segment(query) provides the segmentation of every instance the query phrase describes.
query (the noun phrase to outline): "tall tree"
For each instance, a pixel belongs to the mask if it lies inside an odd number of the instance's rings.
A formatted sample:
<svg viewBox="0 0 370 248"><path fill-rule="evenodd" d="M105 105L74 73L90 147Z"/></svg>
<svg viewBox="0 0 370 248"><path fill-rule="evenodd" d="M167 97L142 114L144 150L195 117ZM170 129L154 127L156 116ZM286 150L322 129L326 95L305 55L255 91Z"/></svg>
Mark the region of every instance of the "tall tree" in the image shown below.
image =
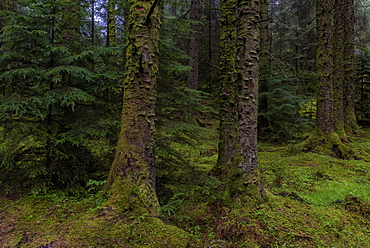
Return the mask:
<svg viewBox="0 0 370 248"><path fill-rule="evenodd" d="M219 82L221 86L220 99L219 97L220 105L220 123L219 132L218 155L217 165L213 168L213 173L217 176L226 176L226 170L230 165L234 152L233 144L236 138L236 113L235 70L235 47L236 31L235 33L236 17L235 12L236 0L222 0L220 3L221 18L220 19L221 28L220 33L220 42L219 44L221 49L219 66L220 65L220 71Z"/></svg>
<svg viewBox="0 0 370 248"><path fill-rule="evenodd" d="M316 16L317 28L317 53L316 57L317 75L317 104L316 123L318 135L325 137L330 140L335 139L339 139L334 129L333 108L333 70L332 47L332 37L333 39L332 30L332 16L334 4L333 0L317 0L317 12Z"/></svg>
<svg viewBox="0 0 370 248"><path fill-rule="evenodd" d="M94 99L90 93L93 72L82 66L91 53L87 51L81 55L82 46L79 32L81 16L79 1L45 1L41 4L33 1L17 1L16 12L11 13L11 21L0 37L2 42L0 64L0 79L4 84L3 96L0 100L0 120L7 128L6 135L7 149L1 151L5 156L1 154L2 163L7 165L7 170L17 172L21 165L25 168L18 177L28 181L37 174L37 181L32 187L44 190L52 185L58 187L77 186L86 179L86 171L93 169L92 165L94 160L91 154L86 148L86 116L90 111L90 103Z"/></svg>
<svg viewBox="0 0 370 248"><path fill-rule="evenodd" d="M346 158L352 156L349 149L344 145L339 136L336 129L334 114L335 99L341 99L338 96L334 97L333 76L334 72L333 53L333 34L335 37L335 42L340 40L337 33L333 33L334 29L332 24L338 24L337 22L333 22L334 0L317 0L316 7L317 38L316 57L317 89L317 95L316 124L316 128L314 132L306 141L302 143L300 147L309 151L317 149L317 147L323 147L328 152L332 152L333 155L340 158ZM341 45L335 45L334 48L339 49L339 51L334 51L341 53ZM337 85L336 93L340 95L342 94L339 86Z"/></svg>
<svg viewBox="0 0 370 248"><path fill-rule="evenodd" d="M113 205L125 210L132 210L144 213L156 214L159 210L159 205L156 194L155 187L155 162L154 137L156 113L155 115L157 94L156 89L157 85L160 18L160 13L159 0L144 1L138 0L129 0L130 6L128 24L128 33L125 70L126 72L124 90L124 95L121 130L115 156L110 173L107 186L110 186L109 204Z"/></svg>
<svg viewBox="0 0 370 248"><path fill-rule="evenodd" d="M198 86L199 57L200 35L200 22L201 20L200 15L201 11L200 6L201 8L200 0L191 0L190 13L190 18L192 22L191 25L191 30L189 48L189 57L190 55L189 65L190 69L187 81L188 88L191 89L196 90Z"/></svg>
<svg viewBox="0 0 370 248"><path fill-rule="evenodd" d="M220 135L220 152L223 152L224 162L229 163L225 159L230 159L227 183L227 192L228 200L232 201L234 205L254 204L262 201L265 195L259 172L257 152L257 114L259 66L259 54L260 30L259 26L260 18L260 1L254 1L236 0L232 5L228 5L232 2L226 1L222 2L226 6L222 6L224 19L228 14L232 18L230 23L233 24L227 32L222 32L225 36L220 39L236 37L232 40L235 52L231 49L227 43L223 53L228 52L229 57L224 56L221 60L231 71L226 71L234 77L225 78L227 83L228 88L222 89L222 94L226 94L229 96L224 104L228 109L223 109L221 114L228 110L232 113L225 118L221 117L221 124L224 122L221 132L226 131L230 132L225 136ZM228 165L221 165L222 160L219 160L217 167ZM230 63L225 63L227 58ZM231 69L228 64L233 64ZM234 124L230 123L235 118Z"/></svg>
<svg viewBox="0 0 370 248"><path fill-rule="evenodd" d="M344 0L335 0L334 8L333 35L333 71L336 73L333 73L333 114L334 128L336 133L343 139L346 135L344 128L343 101L344 93L343 89L344 81L344 68L343 61L344 48L343 44L344 38L344 25L346 25L343 18L345 8L343 8Z"/></svg>
<svg viewBox="0 0 370 248"><path fill-rule="evenodd" d="M110 47L115 45L116 41L116 0L108 0L108 6L107 11L108 11L107 30L107 46Z"/></svg>
<svg viewBox="0 0 370 248"><path fill-rule="evenodd" d="M269 123L268 124L268 119L265 115L268 111L268 98L267 94L262 93L268 92L268 88L270 69L270 58L268 53L269 47L269 41L270 43L268 25L269 24L268 19L269 12L268 11L268 0L261 0L261 18L264 22L261 22L260 35L260 70L259 87L259 91L261 94L259 94L259 113L263 113L259 115L258 123L259 129L268 127Z"/></svg>
<svg viewBox="0 0 370 248"><path fill-rule="evenodd" d="M354 15L354 0L344 0L343 11L344 9L344 38L343 49L344 53L343 57L344 75L344 100L343 98L344 106L344 110L345 130L349 132L353 132L359 129L356 119L355 108L355 92L354 53L354 24L355 20Z"/></svg>
<svg viewBox="0 0 370 248"><path fill-rule="evenodd" d="M259 172L257 150L257 124L258 102L259 57L260 28L259 26L260 18L260 1L254 1L238 0L236 8L236 69L235 67L236 79L237 107L236 106L237 120L237 132L235 148L236 148L235 160L232 165L231 172L229 178L229 186L228 191L231 198L235 198L242 203L247 202L257 202L261 201L265 194Z"/></svg>

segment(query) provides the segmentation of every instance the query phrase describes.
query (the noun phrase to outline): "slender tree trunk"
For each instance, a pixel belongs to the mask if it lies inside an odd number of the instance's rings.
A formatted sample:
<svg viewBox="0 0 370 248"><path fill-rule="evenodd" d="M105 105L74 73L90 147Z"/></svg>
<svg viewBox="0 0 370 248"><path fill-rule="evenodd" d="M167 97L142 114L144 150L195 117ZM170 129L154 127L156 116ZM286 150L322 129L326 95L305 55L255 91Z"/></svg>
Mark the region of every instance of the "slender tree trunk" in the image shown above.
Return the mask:
<svg viewBox="0 0 370 248"><path fill-rule="evenodd" d="M344 51L343 46L344 30L343 28L345 24L343 19L344 11L343 5L345 0L335 0L334 8L334 17L333 40L333 103L333 109L334 129L341 139L345 139L346 135L344 128L344 119L343 102L344 92L343 90L344 78L343 55Z"/></svg>
<svg viewBox="0 0 370 248"><path fill-rule="evenodd" d="M220 118L218 152L218 158L217 163L212 172L215 175L219 177L225 177L227 173L227 168L229 168L231 160L234 154L234 142L236 138L236 98L235 75L235 42L236 34L235 30L236 20L236 11L235 13L236 0L221 0L220 6L221 13L220 24L221 22L220 39L220 47L221 51L220 58L220 73L219 82L221 86L220 103Z"/></svg>
<svg viewBox="0 0 370 248"><path fill-rule="evenodd" d="M191 0L190 18L194 23L191 24L191 28L192 32L190 36L189 53L190 58L189 63L190 70L189 73L187 83L189 89L196 90L198 86L198 78L199 56L200 34L200 0Z"/></svg>
<svg viewBox="0 0 370 248"><path fill-rule="evenodd" d="M263 115L268 112L268 99L267 95L262 94L268 91L268 86L270 75L270 58L268 54L269 46L270 38L269 40L268 19L268 0L261 0L261 19L266 21L261 22L260 37L260 66L259 89L259 93L261 93L259 99L259 113L261 114L258 119L258 127L260 130L269 126L268 119Z"/></svg>
<svg viewBox="0 0 370 248"><path fill-rule="evenodd" d="M343 0L344 2L343 9L345 13L344 16L345 20L344 21L345 25L344 26L344 80L344 110L345 130L351 133L359 129L356 118L355 109L355 105L354 101L355 97L355 88L354 49L354 0Z"/></svg>
<svg viewBox="0 0 370 248"><path fill-rule="evenodd" d="M124 100L123 103L121 132L117 146L115 158L109 176L107 186L110 186L110 194L108 204L112 205L126 211L133 211L140 214L146 213L155 214L159 212L159 206L155 189L155 156L154 143L155 121L156 117L155 112L157 94L156 89L158 73L158 56L160 17L160 10L158 0L145 1L135 0L130 0L130 7L128 25L128 38L126 55Z"/></svg>
<svg viewBox="0 0 370 248"><path fill-rule="evenodd" d="M91 13L92 11L91 16L91 43L94 44L95 42L95 0L91 0Z"/></svg>
<svg viewBox="0 0 370 248"><path fill-rule="evenodd" d="M110 47L115 46L116 40L116 0L108 0L108 12L107 31L107 47Z"/></svg>
<svg viewBox="0 0 370 248"><path fill-rule="evenodd" d="M236 74L236 84L237 102L236 106L237 120L237 133L235 143L235 153L233 157L228 180L228 197L232 200L234 205L239 205L252 204L261 202L265 195L264 189L261 180L258 166L257 145L257 122L259 63L259 54L260 30L258 22L260 21L260 1L254 1L238 0L236 7L236 66L235 70Z"/></svg>

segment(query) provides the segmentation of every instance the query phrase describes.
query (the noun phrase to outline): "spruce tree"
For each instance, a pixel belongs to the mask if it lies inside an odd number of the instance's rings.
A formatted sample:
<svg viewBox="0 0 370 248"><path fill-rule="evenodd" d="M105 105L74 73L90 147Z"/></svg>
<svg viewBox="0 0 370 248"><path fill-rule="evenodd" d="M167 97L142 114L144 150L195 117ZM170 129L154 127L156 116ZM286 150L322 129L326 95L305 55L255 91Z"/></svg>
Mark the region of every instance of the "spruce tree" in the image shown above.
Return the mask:
<svg viewBox="0 0 370 248"><path fill-rule="evenodd" d="M5 132L2 138L6 144L1 150L2 170L7 173L2 174L14 179L11 183L19 182L24 185L31 184L35 191L46 190L53 187L70 188L83 186L90 178L91 173L97 170L96 161L88 146L91 139L104 134L100 131L102 127L99 123L103 117L98 113L100 104L94 104L97 94L95 81L98 77L91 66L91 61L98 60L92 48L81 42L83 30L82 22L86 13L79 1L45 1L41 3L25 0L18 1L16 7L9 17L11 21L3 30L1 37L0 79L3 86L3 95L0 101L0 118Z"/></svg>

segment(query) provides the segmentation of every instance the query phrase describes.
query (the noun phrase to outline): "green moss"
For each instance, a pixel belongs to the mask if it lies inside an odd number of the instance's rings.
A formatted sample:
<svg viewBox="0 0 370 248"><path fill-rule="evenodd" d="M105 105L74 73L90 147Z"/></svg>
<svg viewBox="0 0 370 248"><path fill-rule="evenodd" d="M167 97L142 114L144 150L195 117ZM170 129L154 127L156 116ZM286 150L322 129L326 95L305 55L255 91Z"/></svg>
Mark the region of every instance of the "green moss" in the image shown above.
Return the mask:
<svg viewBox="0 0 370 248"><path fill-rule="evenodd" d="M233 204L232 200L227 203L223 198L226 189L223 185L212 181L205 166L209 163L215 163L214 157L216 142L201 142L193 147L186 146L178 147L183 153L189 155L187 169L180 167L170 175L172 180L164 181L166 189L170 189L173 195L165 206L173 206L172 210L157 218L147 213L139 197L129 205L129 201L113 198L102 207L96 205L97 195L84 199L69 198L64 194L57 193L43 197L24 197L17 200L7 200L2 198L0 204L0 234L0 247L40 247L55 240L54 247L106 247L107 243L112 247L263 247L370 247L369 212L370 167L368 162L361 160L345 160L311 152L303 153L289 153L280 146L264 143L260 144L259 160L268 199L261 204ZM117 192L127 198L134 194L141 194L138 189L123 183L116 184ZM363 132L359 137L353 137L353 141L362 146L369 146L369 135ZM236 170L232 175L235 179L244 178ZM243 190L243 179L236 188ZM200 156L199 150L208 151Z"/></svg>
<svg viewBox="0 0 370 248"><path fill-rule="evenodd" d="M139 187L128 179L122 180L116 180L111 187L111 191L110 194L109 199L106 204L116 209L120 212L131 212L136 215L141 215L146 213L149 214L148 210L152 209L148 198Z"/></svg>
<svg viewBox="0 0 370 248"><path fill-rule="evenodd" d="M236 166L231 166L228 173L228 180L227 178L228 185L227 190L225 194L226 200L229 206L237 207L246 206L252 206L259 203L263 202L260 192L260 183L261 183L259 175L254 172L249 174L245 173L239 168Z"/></svg>

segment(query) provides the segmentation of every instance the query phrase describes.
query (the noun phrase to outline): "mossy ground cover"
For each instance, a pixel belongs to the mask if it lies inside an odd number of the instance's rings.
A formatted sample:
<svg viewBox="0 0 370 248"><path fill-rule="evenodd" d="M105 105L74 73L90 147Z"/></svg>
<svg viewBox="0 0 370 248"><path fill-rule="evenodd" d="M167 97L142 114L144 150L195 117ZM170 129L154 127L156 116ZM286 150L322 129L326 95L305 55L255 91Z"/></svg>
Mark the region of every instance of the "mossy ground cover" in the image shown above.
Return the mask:
<svg viewBox="0 0 370 248"><path fill-rule="evenodd" d="M60 192L50 193L45 196L32 196L2 197L0 205L0 247L202 247L370 247L370 159L358 160L342 160L328 156L311 153L290 153L287 145L259 144L259 159L268 198L264 203L254 207L231 209L223 200L224 184L208 174L217 159L217 134L212 130L208 130L206 141L200 141L192 147L187 145L178 145L177 149L184 154L184 163L176 166L174 170L158 170L159 192L162 212L160 216L137 215L127 212L120 212L105 205L103 197L99 194L76 198L68 197ZM370 133L363 131L358 137L354 137L351 146L367 150L370 145Z"/></svg>

